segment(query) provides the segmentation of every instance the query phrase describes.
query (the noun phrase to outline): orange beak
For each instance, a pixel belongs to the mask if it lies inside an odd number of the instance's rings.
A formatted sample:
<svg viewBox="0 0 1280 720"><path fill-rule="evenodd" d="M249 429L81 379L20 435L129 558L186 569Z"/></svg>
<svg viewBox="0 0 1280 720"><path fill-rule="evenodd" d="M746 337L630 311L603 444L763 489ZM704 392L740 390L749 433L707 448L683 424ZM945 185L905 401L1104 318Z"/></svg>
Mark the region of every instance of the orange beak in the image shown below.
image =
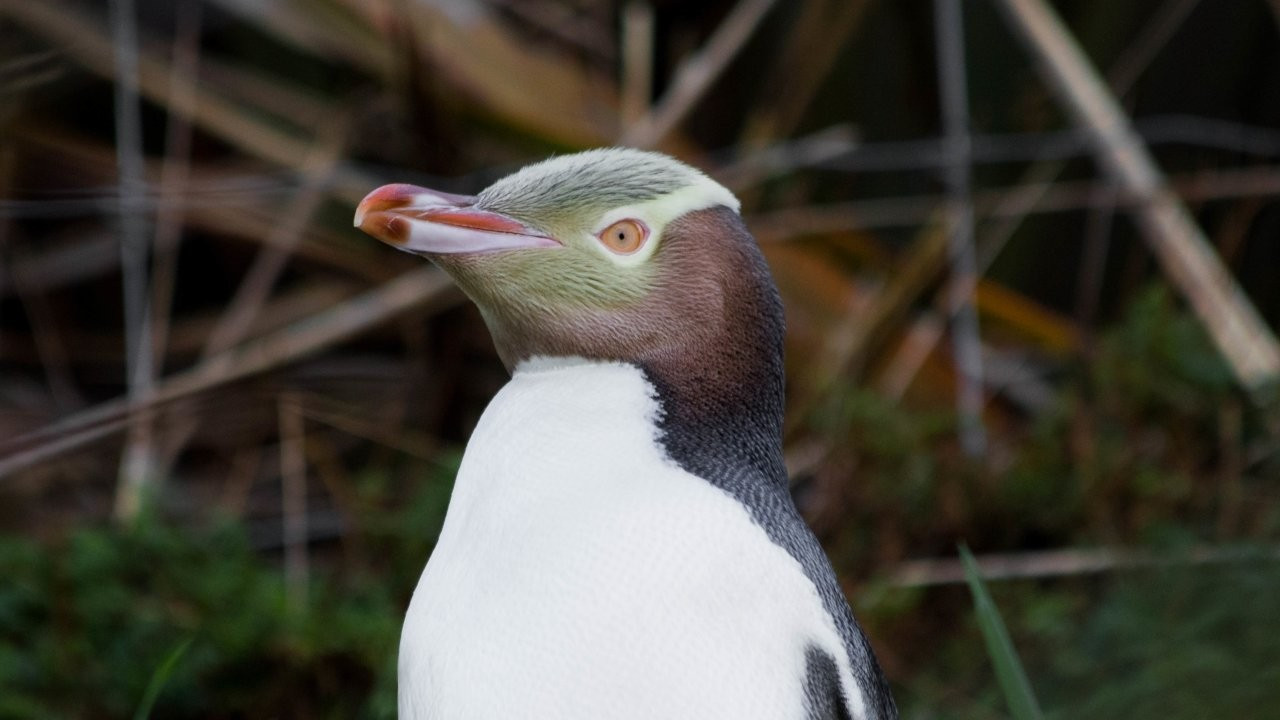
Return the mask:
<svg viewBox="0 0 1280 720"><path fill-rule="evenodd" d="M505 215L475 208L476 197L451 194L405 184L390 184L370 192L360 203L353 218L355 226L375 238L406 251L423 254L448 254L479 253L518 249L563 247L560 243L543 233Z"/></svg>

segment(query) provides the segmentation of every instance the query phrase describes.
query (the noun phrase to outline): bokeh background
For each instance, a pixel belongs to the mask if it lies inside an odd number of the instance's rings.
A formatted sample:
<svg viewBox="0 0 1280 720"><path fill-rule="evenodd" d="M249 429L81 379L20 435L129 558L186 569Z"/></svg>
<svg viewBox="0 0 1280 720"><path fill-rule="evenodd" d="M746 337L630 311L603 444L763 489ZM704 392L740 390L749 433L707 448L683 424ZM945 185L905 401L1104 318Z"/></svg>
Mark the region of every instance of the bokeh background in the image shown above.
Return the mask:
<svg viewBox="0 0 1280 720"><path fill-rule="evenodd" d="M1275 0L632 0L0 0L0 717L32 718L372 718L394 717L395 655L402 612L439 529L459 455L478 414L505 378L478 314L438 271L351 229L353 205L374 186L401 180L464 193L546 155L617 143L660 149L700 166L736 192L782 289L789 321L787 457L798 502L827 549L909 719L1008 717L956 558L959 542L972 548L1049 718L1272 718L1280 715L1280 414L1276 392L1280 288L1280 3Z"/></svg>

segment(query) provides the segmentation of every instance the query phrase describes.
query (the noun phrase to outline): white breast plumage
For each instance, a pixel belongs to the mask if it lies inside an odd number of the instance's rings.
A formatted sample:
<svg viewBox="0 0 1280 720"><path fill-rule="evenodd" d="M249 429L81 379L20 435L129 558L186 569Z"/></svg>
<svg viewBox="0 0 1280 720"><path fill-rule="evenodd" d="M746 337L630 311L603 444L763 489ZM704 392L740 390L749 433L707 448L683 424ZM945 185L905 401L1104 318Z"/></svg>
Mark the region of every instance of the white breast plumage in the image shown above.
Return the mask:
<svg viewBox="0 0 1280 720"><path fill-rule="evenodd" d="M639 369L626 364L539 360L523 364L487 409L468 445L440 540L419 583L406 619L400 650L400 716L403 720L490 718L797 718L804 718L806 651L815 646L836 659L842 689L856 710L862 704L840 638L813 585L790 555L772 543L735 499L666 459L656 436L653 391Z"/></svg>

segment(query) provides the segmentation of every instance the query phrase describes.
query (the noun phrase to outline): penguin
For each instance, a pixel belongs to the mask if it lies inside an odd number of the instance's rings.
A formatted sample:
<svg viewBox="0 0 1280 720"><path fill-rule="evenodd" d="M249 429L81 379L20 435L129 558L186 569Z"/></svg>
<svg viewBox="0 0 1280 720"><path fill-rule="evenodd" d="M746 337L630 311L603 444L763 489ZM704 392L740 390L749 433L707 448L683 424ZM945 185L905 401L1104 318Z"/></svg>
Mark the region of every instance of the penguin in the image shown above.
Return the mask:
<svg viewBox="0 0 1280 720"><path fill-rule="evenodd" d="M885 720L898 715L885 679L818 542L792 502L782 455L784 384L782 303L762 253L740 217L737 198L705 174L666 155L633 149L605 148L549 158L500 179L474 197L397 184L376 188L357 207L354 225L381 242L425 257L443 269L478 307L511 378L486 407L465 449L441 533L412 597L402 629L398 665L398 713L403 720L492 718Z"/></svg>

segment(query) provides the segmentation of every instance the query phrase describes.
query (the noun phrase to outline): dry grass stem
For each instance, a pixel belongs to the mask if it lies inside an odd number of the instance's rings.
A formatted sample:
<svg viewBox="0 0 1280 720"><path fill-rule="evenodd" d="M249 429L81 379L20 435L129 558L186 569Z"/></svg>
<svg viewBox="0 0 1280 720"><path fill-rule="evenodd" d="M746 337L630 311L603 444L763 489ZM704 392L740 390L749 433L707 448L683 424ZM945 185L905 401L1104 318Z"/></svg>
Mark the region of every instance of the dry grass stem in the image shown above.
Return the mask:
<svg viewBox="0 0 1280 720"><path fill-rule="evenodd" d="M1176 287L1184 294L1245 388L1255 391L1280 376L1280 344L1210 247L1207 240L1187 211L1168 188L1149 152L1134 132L1126 116L1055 13L1040 0L1001 0L999 6L1005 10L1012 26L1037 59L1039 68L1077 123L1095 132L1097 159L1113 181L1135 195L1149 200L1134 209L1140 224L1158 260Z"/></svg>
<svg viewBox="0 0 1280 720"><path fill-rule="evenodd" d="M957 380L956 401L961 446L968 455L978 457L986 453L986 431L982 421L983 395L983 370L978 318L972 303L977 274L973 243L974 219L970 175L971 150L963 18L960 0L934 0L934 11L940 98L946 144L950 161L944 173L947 195L946 211L948 232L947 254L951 272L947 302Z"/></svg>
<svg viewBox="0 0 1280 720"><path fill-rule="evenodd" d="M0 479L25 467L51 459L115 430L132 414L275 368L349 337L408 310L444 300L453 287L444 274L432 267L423 267L281 330L233 348L159 382L147 397L132 402L127 398L118 398L80 411L41 428L0 442Z"/></svg>
<svg viewBox="0 0 1280 720"><path fill-rule="evenodd" d="M787 44L762 83L759 104L748 118L741 136L741 145L748 149L759 148L793 133L860 22L871 3L864 0L820 0L805 3L787 39Z"/></svg>
<svg viewBox="0 0 1280 720"><path fill-rule="evenodd" d="M302 187L292 200L280 210L267 242L259 251L218 324L211 333L201 356L208 358L233 346L241 340L267 300L279 276L304 236L304 232L324 199L324 179L331 175L339 161L345 145L342 141L347 123L344 118L326 123L305 165Z"/></svg>
<svg viewBox="0 0 1280 720"><path fill-rule="evenodd" d="M639 121L648 111L653 90L654 46L654 12L651 3L646 0L628 0L622 10L622 69L620 86L620 114L623 127L629 127Z"/></svg>
<svg viewBox="0 0 1280 720"><path fill-rule="evenodd" d="M756 28L775 4L777 0L740 0L701 49L681 63L667 91L654 107L627 130L622 137L620 144L644 148L658 147L666 139L693 109L742 49Z"/></svg>
<svg viewBox="0 0 1280 720"><path fill-rule="evenodd" d="M170 111L190 117L201 128L235 145L251 155L291 168L303 168L309 155L312 143L257 117L254 113L219 94L197 85L192 77L183 79L199 89L193 96L169 94L173 71L170 64L143 49L138 55L138 87L140 93L151 101L166 106ZM0 13L64 49L87 70L113 80L112 45L110 39L101 29L101 23L87 13L59 3L33 3L22 0L0 0ZM333 192L354 205L363 195L359 188L367 189L378 184L376 180L344 166L332 186Z"/></svg>
<svg viewBox="0 0 1280 720"><path fill-rule="evenodd" d="M291 393L282 393L278 401L281 492L285 576L288 602L295 613L305 612L307 606L309 563L306 466L306 447L305 425L299 397Z"/></svg>
<svg viewBox="0 0 1280 720"><path fill-rule="evenodd" d="M1114 549L1068 549L1034 552L981 555L977 557L983 580L1006 580L1066 577L1139 568L1179 565L1213 565L1261 560L1280 561L1280 548L1263 549L1239 548L1197 547L1178 557L1171 557L1138 550ZM900 564L887 578L888 583L897 587L924 587L936 585L965 583L963 564L956 558L912 560Z"/></svg>

